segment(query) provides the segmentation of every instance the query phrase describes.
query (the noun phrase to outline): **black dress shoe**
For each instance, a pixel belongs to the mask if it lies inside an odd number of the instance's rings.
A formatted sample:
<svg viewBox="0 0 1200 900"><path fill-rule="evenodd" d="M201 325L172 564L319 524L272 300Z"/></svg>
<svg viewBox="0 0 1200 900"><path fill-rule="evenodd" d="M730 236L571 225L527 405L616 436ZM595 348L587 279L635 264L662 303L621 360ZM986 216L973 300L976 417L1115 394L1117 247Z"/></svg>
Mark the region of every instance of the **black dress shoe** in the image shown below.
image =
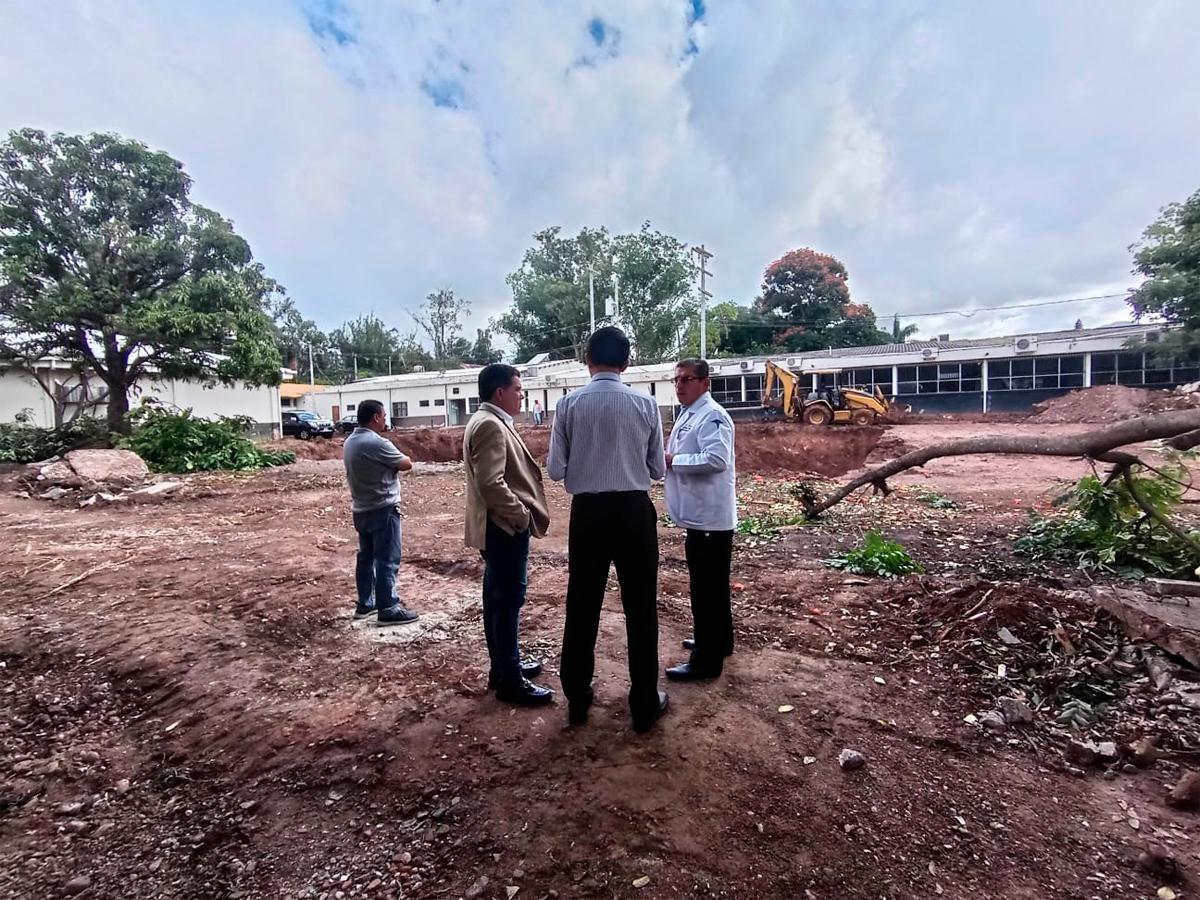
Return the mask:
<svg viewBox="0 0 1200 900"><path fill-rule="evenodd" d="M504 702L522 706L540 706L550 704L554 695L553 691L522 678L520 684L515 686L500 686L496 692L497 699Z"/></svg>
<svg viewBox="0 0 1200 900"><path fill-rule="evenodd" d="M522 659L520 663L520 671L523 678L530 679L535 678L542 673L542 666L541 662L530 659ZM496 688L496 678L494 673L489 672L487 687L488 691Z"/></svg>
<svg viewBox="0 0 1200 900"><path fill-rule="evenodd" d="M643 718L634 718L633 727L636 732L643 733L649 731L657 721L660 718L666 713L669 705L669 697L666 691L658 691L658 704L657 708L649 717Z"/></svg>
<svg viewBox="0 0 1200 900"><path fill-rule="evenodd" d="M593 695L590 689L585 698L570 701L568 708L568 723L572 726L581 726L587 723L588 719L589 709L593 702Z"/></svg>
<svg viewBox="0 0 1200 900"><path fill-rule="evenodd" d="M689 639L685 639L681 642L684 649L691 651L695 648L695 640L690 638ZM726 650L724 655L727 657L732 656L733 652L732 648Z"/></svg>
<svg viewBox="0 0 1200 900"><path fill-rule="evenodd" d="M721 673L719 669L715 670L695 668L689 661L666 669L666 675L668 679L676 681L693 681L717 678Z"/></svg>

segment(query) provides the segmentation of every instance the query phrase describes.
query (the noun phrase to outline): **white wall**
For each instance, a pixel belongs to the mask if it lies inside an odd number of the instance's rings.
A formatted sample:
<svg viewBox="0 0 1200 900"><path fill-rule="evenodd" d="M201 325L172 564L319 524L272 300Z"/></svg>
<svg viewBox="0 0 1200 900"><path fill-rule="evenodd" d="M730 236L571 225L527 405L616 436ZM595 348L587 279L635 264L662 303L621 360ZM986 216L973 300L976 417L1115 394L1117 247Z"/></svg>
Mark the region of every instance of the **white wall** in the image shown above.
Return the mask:
<svg viewBox="0 0 1200 900"><path fill-rule="evenodd" d="M53 425L53 407L48 397L38 384L27 375L11 370L0 371L0 422L10 423L24 410L32 410L35 424Z"/></svg>
<svg viewBox="0 0 1200 900"><path fill-rule="evenodd" d="M251 387L240 383L228 386L219 384L209 389L197 382L175 381L156 381L148 379L139 383L138 389L130 392L130 406L135 406L143 397L155 397L180 408L192 408L195 414L202 417L243 415L250 416L267 432L280 423L279 390L272 387ZM53 407L49 399L33 379L13 370L0 371L0 421L11 422L24 408L33 410L33 423L48 428L53 425ZM56 379L64 383L76 381L64 370ZM103 416L102 405L96 412Z"/></svg>

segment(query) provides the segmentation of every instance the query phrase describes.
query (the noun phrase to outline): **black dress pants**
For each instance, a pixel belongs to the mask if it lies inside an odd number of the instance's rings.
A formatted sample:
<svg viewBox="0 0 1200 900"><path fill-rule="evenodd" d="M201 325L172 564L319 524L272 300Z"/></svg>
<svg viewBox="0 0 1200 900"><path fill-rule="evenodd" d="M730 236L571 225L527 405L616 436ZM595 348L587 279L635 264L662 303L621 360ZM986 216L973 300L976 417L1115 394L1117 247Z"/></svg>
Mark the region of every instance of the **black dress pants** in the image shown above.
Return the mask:
<svg viewBox="0 0 1200 900"><path fill-rule="evenodd" d="M732 653L734 641L731 602L731 564L733 531L706 531L687 529L685 541L685 551L690 577L690 594L694 625L694 645L689 661L692 668L714 674L721 673L725 656Z"/></svg>
<svg viewBox="0 0 1200 900"><path fill-rule="evenodd" d="M634 722L652 720L658 709L657 573L659 561L656 511L646 491L577 494L572 501L569 534L569 566L565 625L561 664L561 680L564 692L571 705L587 705L590 701L600 616L610 565L615 565L626 623L630 680L629 703Z"/></svg>

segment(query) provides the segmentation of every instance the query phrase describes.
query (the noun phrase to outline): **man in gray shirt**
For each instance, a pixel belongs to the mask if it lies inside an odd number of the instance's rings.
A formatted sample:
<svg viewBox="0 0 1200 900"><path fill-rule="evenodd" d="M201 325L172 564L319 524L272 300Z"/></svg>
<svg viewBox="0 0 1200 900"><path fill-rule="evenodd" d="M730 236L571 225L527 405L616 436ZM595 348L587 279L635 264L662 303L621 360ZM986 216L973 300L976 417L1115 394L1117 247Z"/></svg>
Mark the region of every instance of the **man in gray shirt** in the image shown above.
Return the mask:
<svg viewBox="0 0 1200 900"><path fill-rule="evenodd" d="M654 398L622 384L620 376L630 362L630 341L619 328L607 325L589 337L586 359L592 382L560 400L556 407L547 466L551 479L564 482L572 498L568 543L569 554L566 616L560 672L571 724L584 724L592 698L595 646L609 568L615 564L626 622L630 679L629 703L635 731L648 731L667 708L668 694L658 690L657 599L658 544L656 511L648 493L652 481L664 479L665 465L662 424Z"/></svg>
<svg viewBox="0 0 1200 900"><path fill-rule="evenodd" d="M357 410L358 425L344 443L343 455L352 501L352 519L359 538L356 571L357 602L354 617L360 619L375 613L380 626L405 624L417 620L418 615L406 609L395 596L395 581L401 558L401 521L397 506L400 496L397 473L412 470L412 461L380 434L387 428L383 404L376 400L366 400L359 404Z"/></svg>

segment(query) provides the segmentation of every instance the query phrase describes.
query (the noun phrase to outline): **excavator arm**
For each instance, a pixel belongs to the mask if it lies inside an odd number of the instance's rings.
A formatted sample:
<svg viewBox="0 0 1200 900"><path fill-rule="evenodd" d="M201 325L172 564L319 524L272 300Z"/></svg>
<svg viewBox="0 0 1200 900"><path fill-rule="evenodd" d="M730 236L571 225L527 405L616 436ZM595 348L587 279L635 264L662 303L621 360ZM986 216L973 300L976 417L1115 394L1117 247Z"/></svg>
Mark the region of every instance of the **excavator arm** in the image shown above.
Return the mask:
<svg viewBox="0 0 1200 900"><path fill-rule="evenodd" d="M796 391L798 380L796 375L788 369L768 360L765 364L765 378L762 402L764 406L780 406L788 417L798 415ZM781 402L775 401L773 395L776 380L780 384L782 392Z"/></svg>

